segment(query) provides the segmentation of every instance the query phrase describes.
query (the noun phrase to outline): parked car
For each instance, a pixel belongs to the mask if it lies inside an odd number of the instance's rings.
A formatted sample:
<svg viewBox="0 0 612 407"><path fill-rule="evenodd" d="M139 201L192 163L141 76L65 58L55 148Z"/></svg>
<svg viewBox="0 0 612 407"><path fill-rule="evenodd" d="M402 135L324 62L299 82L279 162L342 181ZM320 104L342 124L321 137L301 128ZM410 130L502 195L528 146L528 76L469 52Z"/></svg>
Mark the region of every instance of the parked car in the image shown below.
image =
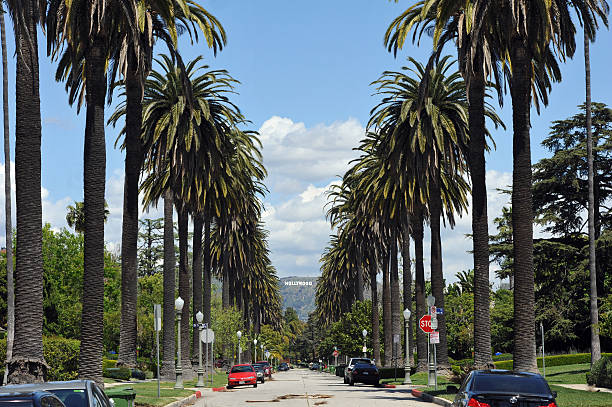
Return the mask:
<svg viewBox="0 0 612 407"><path fill-rule="evenodd" d="M353 367L350 371L346 373L345 379L345 383L346 383L352 386L356 383L360 383L369 384L377 386L379 385L379 380L380 380L378 368L372 363L366 363L360 362L353 365Z"/></svg>
<svg viewBox="0 0 612 407"><path fill-rule="evenodd" d="M264 367L266 372L266 376L270 378L272 377L272 368L269 362L267 361L258 361L257 364L262 364Z"/></svg>
<svg viewBox="0 0 612 407"><path fill-rule="evenodd" d="M348 383L347 378L347 376L353 368L356 363L366 363L371 364L372 362L370 359L361 357L362 358L351 358L348 363L348 364L344 370L344 383L346 384Z"/></svg>
<svg viewBox="0 0 612 407"><path fill-rule="evenodd" d="M66 407L59 398L53 394L45 391L32 391L16 392L0 390L0 406L25 407Z"/></svg>
<svg viewBox="0 0 612 407"><path fill-rule="evenodd" d="M315 362L311 365L310 370L319 370L320 368L320 364L317 362Z"/></svg>
<svg viewBox="0 0 612 407"><path fill-rule="evenodd" d="M279 365L278 370L279 371L288 371L289 369L289 367L287 363L285 362L283 362Z"/></svg>
<svg viewBox="0 0 612 407"><path fill-rule="evenodd" d="M264 365L258 363L254 363L253 366L256 372L257 376L257 380L263 383L265 382L265 378L266 374L265 373L265 369Z"/></svg>
<svg viewBox="0 0 612 407"><path fill-rule="evenodd" d="M471 372L462 383L452 404L453 407L490 407L494 406L525 407L556 407L556 392L551 391L549 385L541 375L535 373L519 372L504 370L477 370Z"/></svg>
<svg viewBox="0 0 612 407"><path fill-rule="evenodd" d="M257 377L256 372L254 368L251 364L240 364L232 366L228 375L228 383L227 388L230 389L237 386L242 385L253 385L256 389L257 385Z"/></svg>
<svg viewBox="0 0 612 407"><path fill-rule="evenodd" d="M58 397L66 407L113 407L113 404L101 388L93 380L74 380L72 381L60 381L31 384L9 385L0 387L0 392L25 392L46 391L51 393Z"/></svg>

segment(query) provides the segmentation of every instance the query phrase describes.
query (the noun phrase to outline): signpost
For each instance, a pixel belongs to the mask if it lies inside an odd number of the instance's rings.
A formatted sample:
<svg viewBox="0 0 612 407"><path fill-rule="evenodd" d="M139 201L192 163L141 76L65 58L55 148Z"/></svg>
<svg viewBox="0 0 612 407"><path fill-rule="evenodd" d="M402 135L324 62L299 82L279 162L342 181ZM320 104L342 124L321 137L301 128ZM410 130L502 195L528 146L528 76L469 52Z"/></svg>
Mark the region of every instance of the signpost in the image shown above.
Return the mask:
<svg viewBox="0 0 612 407"><path fill-rule="evenodd" d="M157 397L160 398L160 362L159 341L159 333L161 330L162 325L161 322L162 318L161 309L161 304L154 304L154 328L156 332L156 341L157 371Z"/></svg>
<svg viewBox="0 0 612 407"><path fill-rule="evenodd" d="M438 326L437 316L438 310L435 306L435 296L429 295L426 299L426 303L429 308L429 315L425 315L421 318L420 323L421 329L425 332L429 334L428 347L428 385L434 385L437 391L437 371L436 348L436 343L439 343L439 332L435 332Z"/></svg>
<svg viewBox="0 0 612 407"><path fill-rule="evenodd" d="M209 344L214 344L214 337L215 337L213 329L208 328L208 324L204 324L204 329L200 333L200 341L206 344L206 363L208 366L209 356L209 351L208 353ZM213 376L212 374L213 368L213 353L212 348L210 353L211 359L211 381ZM208 381L208 376L209 372L207 366L206 370L207 378L206 380Z"/></svg>
<svg viewBox="0 0 612 407"><path fill-rule="evenodd" d="M431 315L423 315L419 320L419 326L424 333L428 334L432 332L434 331L431 327L431 319L432 321Z"/></svg>
<svg viewBox="0 0 612 407"><path fill-rule="evenodd" d="M333 353L332 353L335 359L335 366L337 366L337 360L339 353L336 346L335 348L334 346L334 350Z"/></svg>
<svg viewBox="0 0 612 407"><path fill-rule="evenodd" d="M432 344L436 344L440 343L439 338L439 332L435 331L430 334L430 339L429 343Z"/></svg>

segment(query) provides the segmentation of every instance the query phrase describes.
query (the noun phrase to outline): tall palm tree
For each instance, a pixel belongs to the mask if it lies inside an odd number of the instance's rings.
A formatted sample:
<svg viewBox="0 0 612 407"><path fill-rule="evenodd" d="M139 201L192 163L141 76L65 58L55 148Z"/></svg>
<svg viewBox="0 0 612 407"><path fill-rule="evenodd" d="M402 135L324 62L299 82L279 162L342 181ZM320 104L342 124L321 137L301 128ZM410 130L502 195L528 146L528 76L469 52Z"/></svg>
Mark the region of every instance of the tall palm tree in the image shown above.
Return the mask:
<svg viewBox="0 0 612 407"><path fill-rule="evenodd" d="M601 357L601 352L599 336L599 323L597 299L597 279L596 256L595 227L595 207L594 184L594 167L593 144L592 128L591 105L591 82L590 59L590 40L586 28L584 31L584 47L586 94L586 102L585 106L586 114L587 146L588 178L588 219L589 253L590 289L590 308L591 330L591 365L595 364Z"/></svg>
<svg viewBox="0 0 612 407"><path fill-rule="evenodd" d="M42 252L42 208L40 192L41 178L41 125L37 26L45 18L39 11L45 7L45 2L41 0L5 0L13 25L16 42L16 134L15 159L17 225L17 245L15 279L15 328L12 360L8 365L8 382L13 383L39 382L45 380L47 369L44 359L42 345L43 303Z"/></svg>
<svg viewBox="0 0 612 407"><path fill-rule="evenodd" d="M440 237L440 216L444 214L450 225L454 226L454 215L465 209L468 186L462 175L467 171L465 154L467 147L467 104L465 100L465 85L458 72L448 73L453 63L446 56L429 73L431 80L426 90L425 105L419 102L420 84L426 74L424 66L411 59L415 77L395 72L385 72L376 83L379 93L384 95L383 101L372 111L369 127L374 128L380 135L381 144L388 152L390 171L404 176L396 182L388 178L380 197L392 196L398 192L401 200L411 195L414 199L406 205L413 209L418 204L428 205L430 215L431 235L431 273L432 289L438 306L444 307L442 265ZM444 317L439 315L440 344L438 350L438 360L441 366L449 366L446 345L446 329Z"/></svg>
<svg viewBox="0 0 612 407"><path fill-rule="evenodd" d="M5 168L5 231L7 275L7 323L6 362L9 363L12 357L12 353L14 334L14 294L13 256L12 219L12 198L11 175L10 141L9 118L8 81L8 71L7 48L6 34L4 14L4 2L0 3L2 8L0 18L0 29L2 52L3 80L3 117ZM3 382L6 383L8 378L8 369L5 369L4 378Z"/></svg>
<svg viewBox="0 0 612 407"><path fill-rule="evenodd" d="M48 42L48 52L57 57L61 52L59 71L66 74L57 78L67 80L67 87L70 91L69 102L75 102L77 93L83 94L86 105L86 121L84 147L84 208L85 214L83 308L81 324L81 343L79 359L79 377L102 382L102 331L104 283L104 207L106 167L105 112L107 89L107 63L112 48L121 42L126 32L133 38L138 35L137 6L133 0L119 0L111 6L106 0L85 1L50 0L47 18ZM84 100L80 98L78 107Z"/></svg>

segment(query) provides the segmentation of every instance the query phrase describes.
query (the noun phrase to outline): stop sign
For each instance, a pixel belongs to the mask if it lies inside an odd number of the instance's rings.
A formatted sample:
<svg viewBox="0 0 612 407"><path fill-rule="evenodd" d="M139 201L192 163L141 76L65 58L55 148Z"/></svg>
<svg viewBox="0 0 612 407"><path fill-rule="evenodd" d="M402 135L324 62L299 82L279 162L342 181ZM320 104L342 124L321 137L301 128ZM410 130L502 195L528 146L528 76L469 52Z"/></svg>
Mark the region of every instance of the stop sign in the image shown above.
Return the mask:
<svg viewBox="0 0 612 407"><path fill-rule="evenodd" d="M430 333L434 331L431 327L431 315L425 315L420 318L419 323L419 327L426 333Z"/></svg>

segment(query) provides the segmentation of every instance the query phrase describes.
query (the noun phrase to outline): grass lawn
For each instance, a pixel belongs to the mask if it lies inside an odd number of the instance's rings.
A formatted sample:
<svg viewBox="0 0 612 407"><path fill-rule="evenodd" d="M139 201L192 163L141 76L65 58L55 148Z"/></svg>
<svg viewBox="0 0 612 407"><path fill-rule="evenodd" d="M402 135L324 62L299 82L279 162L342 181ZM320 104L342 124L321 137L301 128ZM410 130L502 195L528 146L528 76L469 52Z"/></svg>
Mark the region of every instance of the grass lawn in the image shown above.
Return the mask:
<svg viewBox="0 0 612 407"><path fill-rule="evenodd" d="M157 382L153 381L134 383L126 383L123 385L114 386L106 389L111 391L132 388L136 393L135 403L140 406L162 406L191 395L194 393L194 390L189 388L194 388L198 380L184 381L185 390L174 390L174 382L161 382L160 387L160 393L161 397L157 399ZM224 387L227 383L227 375L223 372L218 372L214 374L212 387ZM114 383L117 381L110 379L105 379L105 383ZM206 387L211 387L210 381L206 383Z"/></svg>
<svg viewBox="0 0 612 407"><path fill-rule="evenodd" d="M551 384L586 384L586 374L590 369L590 364L578 364L562 366L546 367L546 380ZM540 373L543 374L543 369L540 369Z"/></svg>

